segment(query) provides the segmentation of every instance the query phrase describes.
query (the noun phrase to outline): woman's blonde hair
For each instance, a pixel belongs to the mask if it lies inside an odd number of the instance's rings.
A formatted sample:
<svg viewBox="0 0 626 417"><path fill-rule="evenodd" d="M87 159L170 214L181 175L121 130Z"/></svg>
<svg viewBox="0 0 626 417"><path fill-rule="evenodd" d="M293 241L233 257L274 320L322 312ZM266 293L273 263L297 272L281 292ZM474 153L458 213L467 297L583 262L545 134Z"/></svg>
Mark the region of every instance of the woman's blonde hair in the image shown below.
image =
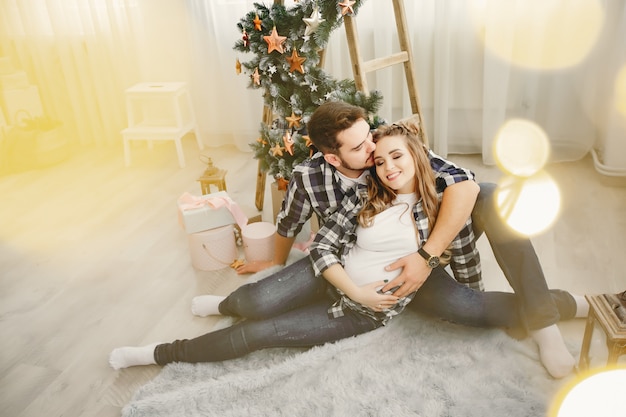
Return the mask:
<svg viewBox="0 0 626 417"><path fill-rule="evenodd" d="M415 189L418 199L422 198L422 205L429 222L429 233L433 230L439 210L439 200L436 187L436 178L430 163L428 148L420 139L419 126L415 124L400 123L381 126L374 132L373 139L375 143L386 137L395 136L400 136L404 138L408 150L414 161L416 174ZM395 199L397 195L395 191L382 183L377 177L375 167L371 169L372 174L368 179L368 198L358 216L358 221L361 226L366 227L371 226L374 216L389 207ZM446 250L440 259L449 261L450 250Z"/></svg>

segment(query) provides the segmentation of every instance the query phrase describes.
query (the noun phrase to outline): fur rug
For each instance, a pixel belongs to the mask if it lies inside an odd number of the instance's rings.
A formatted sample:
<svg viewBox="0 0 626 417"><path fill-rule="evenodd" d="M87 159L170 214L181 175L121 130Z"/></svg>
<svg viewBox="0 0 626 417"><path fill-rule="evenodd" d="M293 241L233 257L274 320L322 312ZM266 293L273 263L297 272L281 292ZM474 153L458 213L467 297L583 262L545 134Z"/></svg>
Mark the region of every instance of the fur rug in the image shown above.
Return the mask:
<svg viewBox="0 0 626 417"><path fill-rule="evenodd" d="M141 388L121 411L123 417L244 416L376 416L473 417L496 416L523 417L544 416L552 397L565 382L552 380L539 362L536 346L531 342L514 340L498 329L477 329L458 326L424 317L410 311L406 311L387 326L366 334L308 350L296 349L271 349L251 354L244 358L213 364L170 364L152 381Z"/></svg>

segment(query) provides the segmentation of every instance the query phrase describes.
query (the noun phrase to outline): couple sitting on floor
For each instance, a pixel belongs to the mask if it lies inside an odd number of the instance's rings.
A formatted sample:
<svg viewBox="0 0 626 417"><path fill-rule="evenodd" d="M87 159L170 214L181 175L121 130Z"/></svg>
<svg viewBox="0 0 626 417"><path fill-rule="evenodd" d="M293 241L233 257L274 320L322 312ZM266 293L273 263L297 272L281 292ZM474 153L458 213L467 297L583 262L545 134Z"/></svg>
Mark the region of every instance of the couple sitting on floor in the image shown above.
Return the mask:
<svg viewBox="0 0 626 417"><path fill-rule="evenodd" d="M556 323L560 320L587 316L588 305L584 297L548 288L541 266L530 240L518 235L502 222L494 203L495 184L476 184L473 173L434 154L421 142L418 125L400 124L379 127L372 136L364 109L341 102L327 102L317 109L307 125L308 134L319 152L295 168L277 222L275 256L272 262L249 263L239 267L238 273L258 272L270 266L284 264L297 234L314 212L318 216L321 226L310 248L310 255L257 282L244 285L226 297L203 295L192 300L192 313L202 316L220 314L244 318L232 326L189 339L138 347L119 347L110 354L109 363L115 369L148 364L164 365L171 362L210 362L236 358L257 350L272 347L309 347L364 333L383 326L406 307L458 324L481 327L503 327L531 337L537 343L542 364L554 378L562 378L574 370L575 360L566 347ZM475 241L483 233L487 236L495 256L514 293L483 291L479 255ZM449 263L454 279L444 268Z"/></svg>

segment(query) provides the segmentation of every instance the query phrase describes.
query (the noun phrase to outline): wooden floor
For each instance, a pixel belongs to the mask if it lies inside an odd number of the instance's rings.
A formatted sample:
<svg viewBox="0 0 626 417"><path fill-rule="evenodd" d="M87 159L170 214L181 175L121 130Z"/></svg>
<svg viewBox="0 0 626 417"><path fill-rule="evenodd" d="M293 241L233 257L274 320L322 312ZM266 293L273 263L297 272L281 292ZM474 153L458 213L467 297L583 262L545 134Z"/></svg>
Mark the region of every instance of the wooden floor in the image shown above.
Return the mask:
<svg viewBox="0 0 626 417"><path fill-rule="evenodd" d="M117 416L137 388L160 372L156 366L113 371L106 362L112 347L164 341L203 334L217 322L214 318L194 318L189 310L191 297L201 293L227 294L247 279L231 274L195 271L190 264L186 236L177 223L176 200L185 190L199 195L200 189L196 180L205 167L193 142L185 140L187 168L179 169L172 144L156 144L152 152L140 144L133 147L133 166L125 169L121 149L84 150L58 166L0 177L0 389L0 415L10 417L102 417ZM590 158L578 162L554 164L548 168L562 191L563 211L551 230L533 239L551 285L578 293L603 293L626 289L626 187L607 181L594 171ZM229 170L226 178L229 194L251 215L258 214L254 208L256 165L251 154L237 151L234 147L205 150L217 166ZM480 243L488 289L507 289L486 242ZM502 176L496 168L483 166L478 156L453 156L449 157L476 172L482 181L496 181ZM583 319L561 324L569 340L582 340ZM269 194L262 215L265 220L272 220Z"/></svg>

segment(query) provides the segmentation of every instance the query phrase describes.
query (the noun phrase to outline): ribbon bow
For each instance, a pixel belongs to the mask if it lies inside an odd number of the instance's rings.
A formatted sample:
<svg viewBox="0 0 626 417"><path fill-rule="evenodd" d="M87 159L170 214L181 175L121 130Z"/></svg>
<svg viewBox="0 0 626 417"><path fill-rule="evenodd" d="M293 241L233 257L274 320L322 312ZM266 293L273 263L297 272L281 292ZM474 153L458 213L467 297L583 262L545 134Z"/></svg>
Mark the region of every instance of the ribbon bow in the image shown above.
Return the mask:
<svg viewBox="0 0 626 417"><path fill-rule="evenodd" d="M182 211L197 209L207 206L214 209L225 207L229 210L239 227L242 228L247 225L248 219L239 206L234 201L227 197L217 196L209 196L201 197L195 196L187 192L186 192L178 199L179 207Z"/></svg>

